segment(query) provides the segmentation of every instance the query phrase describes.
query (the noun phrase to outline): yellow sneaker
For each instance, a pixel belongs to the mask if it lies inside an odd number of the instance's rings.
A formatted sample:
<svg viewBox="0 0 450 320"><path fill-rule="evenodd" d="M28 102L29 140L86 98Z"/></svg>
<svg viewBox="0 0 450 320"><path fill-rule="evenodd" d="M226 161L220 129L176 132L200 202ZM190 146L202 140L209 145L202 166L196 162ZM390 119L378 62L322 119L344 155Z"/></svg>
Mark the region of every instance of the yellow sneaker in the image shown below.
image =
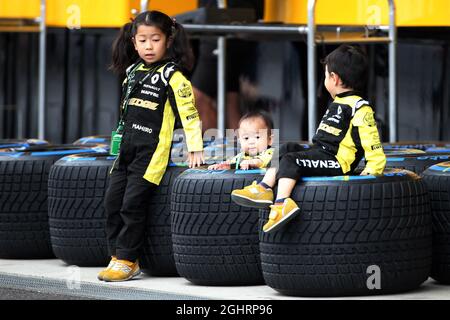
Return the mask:
<svg viewBox="0 0 450 320"><path fill-rule="evenodd" d="M125 260L116 260L113 266L103 274L103 280L107 282L115 282L131 280L133 278L137 276L141 273L138 261L134 262L129 261Z"/></svg>
<svg viewBox="0 0 450 320"><path fill-rule="evenodd" d="M242 206L248 207L259 208L268 208L273 202L273 191L270 189L266 189L255 181L249 186L247 186L242 189L237 189L232 191L231 195L231 199L236 203Z"/></svg>
<svg viewBox="0 0 450 320"><path fill-rule="evenodd" d="M263 231L267 233L274 232L281 228L282 226L296 216L299 211L299 208L295 202L291 198L287 198L282 205L271 205L270 207L271 209L268 222L263 226Z"/></svg>
<svg viewBox="0 0 450 320"><path fill-rule="evenodd" d="M117 259L114 255L113 257L112 255L111 260L107 267L100 272L99 273L97 278L101 281L103 281L103 279L105 272L106 272L113 267L114 263L118 260Z"/></svg>

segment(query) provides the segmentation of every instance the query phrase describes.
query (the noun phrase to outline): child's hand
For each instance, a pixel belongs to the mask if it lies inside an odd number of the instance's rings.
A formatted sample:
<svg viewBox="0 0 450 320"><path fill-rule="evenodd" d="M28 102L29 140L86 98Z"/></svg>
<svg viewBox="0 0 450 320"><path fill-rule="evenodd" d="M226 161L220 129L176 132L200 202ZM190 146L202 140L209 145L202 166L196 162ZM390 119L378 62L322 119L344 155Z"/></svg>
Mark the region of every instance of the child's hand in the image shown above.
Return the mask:
<svg viewBox="0 0 450 320"><path fill-rule="evenodd" d="M195 152L189 152L188 155L188 160L189 168L201 167L200 166L205 163L204 159L204 155L203 151L197 151Z"/></svg>
<svg viewBox="0 0 450 320"><path fill-rule="evenodd" d="M240 169L245 170L247 170L255 168L259 168L260 164L262 164L262 161L258 159L255 159L251 160L243 160L240 164Z"/></svg>
<svg viewBox="0 0 450 320"><path fill-rule="evenodd" d="M370 173L366 171L362 171L360 175L362 176L366 176L370 175Z"/></svg>
<svg viewBox="0 0 450 320"><path fill-rule="evenodd" d="M208 170L229 170L231 169L231 165L229 163L225 162L217 164L209 165Z"/></svg>

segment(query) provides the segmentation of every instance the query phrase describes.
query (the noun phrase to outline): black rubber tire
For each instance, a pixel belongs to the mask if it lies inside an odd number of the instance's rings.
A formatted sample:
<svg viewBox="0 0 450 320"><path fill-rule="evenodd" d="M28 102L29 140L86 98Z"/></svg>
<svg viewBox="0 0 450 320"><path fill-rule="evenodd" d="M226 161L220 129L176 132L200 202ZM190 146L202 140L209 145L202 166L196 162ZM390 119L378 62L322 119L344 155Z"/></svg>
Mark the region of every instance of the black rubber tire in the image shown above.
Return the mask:
<svg viewBox="0 0 450 320"><path fill-rule="evenodd" d="M75 145L84 145L88 144L89 145L96 144L109 145L111 141L111 136L105 135L94 135L96 136L91 136L83 137L72 143Z"/></svg>
<svg viewBox="0 0 450 320"><path fill-rule="evenodd" d="M80 156L76 155L63 158L56 162L50 170L48 187L49 223L52 247L56 257L71 265L76 265L84 267L103 266L107 264L109 260L107 249L106 234L106 221L103 202L109 179L109 171L115 158L105 154L98 154L91 156Z"/></svg>
<svg viewBox="0 0 450 320"><path fill-rule="evenodd" d="M71 146L35 146L33 152L20 152L0 157L0 258L15 258L19 259L26 258L49 258L54 257L51 246L48 222L47 195L49 171L54 162L71 152L92 152L92 149L69 145Z"/></svg>
<svg viewBox="0 0 450 320"><path fill-rule="evenodd" d="M25 148L29 146L40 145L40 146L49 144L48 141L39 139L0 139L0 150L8 149L13 148Z"/></svg>
<svg viewBox="0 0 450 320"><path fill-rule="evenodd" d="M431 277L440 282L446 284L450 284L450 172L442 171L450 168L450 162L446 162L431 167L427 170L423 172L422 176L430 194L431 202L433 226L433 256Z"/></svg>
<svg viewBox="0 0 450 320"><path fill-rule="evenodd" d="M421 174L424 171L431 166L441 162L448 161L450 160L450 154L433 154L427 153L423 155L405 155L396 157L394 156L390 157L389 155L387 158L386 168L390 168L405 169L413 172L417 174Z"/></svg>
<svg viewBox="0 0 450 320"><path fill-rule="evenodd" d="M399 141L401 142L393 143L384 143L383 145L384 149L390 149L401 148L414 149L425 150L429 148L442 147L450 146L450 142L434 141Z"/></svg>
<svg viewBox="0 0 450 320"><path fill-rule="evenodd" d="M255 285L264 283L261 270L259 251L258 228L258 210L254 209L241 207L231 201L230 193L234 189L238 189L250 184L255 180L261 180L261 172L255 173L236 174L232 171L188 170L175 180L172 196L172 234L175 262L179 274L194 284L203 285Z"/></svg>
<svg viewBox="0 0 450 320"><path fill-rule="evenodd" d="M432 154L430 155L437 154L450 154L450 148L448 147L437 147L433 148L428 148L426 151L427 154Z"/></svg>
<svg viewBox="0 0 450 320"><path fill-rule="evenodd" d="M150 201L149 213L149 218L147 221L147 233L146 240L143 247L143 253L140 260L140 264L143 271L148 274L154 276L178 276L174 258L172 241L171 224L171 196L174 183L177 177L185 171L187 167L170 166L167 170L156 192Z"/></svg>
<svg viewBox="0 0 450 320"><path fill-rule="evenodd" d="M396 149L385 149L384 152L386 156L391 156L391 157L395 156L408 155L418 155L416 156L424 155L427 153L426 152L422 150L416 149L398 148L394 148Z"/></svg>
<svg viewBox="0 0 450 320"><path fill-rule="evenodd" d="M394 175L379 177L346 181L323 178L299 183L293 191L292 197L298 204L301 210L300 215L276 232L268 234L262 232L260 246L263 275L268 286L286 295L299 296L338 296L382 294L406 291L417 288L429 277L431 266L431 218L429 197L423 182L417 175L406 171L398 172ZM369 276L368 267L372 265L380 266L381 273L381 289L369 290L367 284ZM260 210L260 227L267 221L269 210Z"/></svg>
<svg viewBox="0 0 450 320"><path fill-rule="evenodd" d="M103 266L108 260L105 228L106 224L106 217L103 204L106 191L109 181L109 171L115 158L104 153L93 157L71 156L56 162L50 173L49 184L49 221L53 248L56 256L67 263L82 266ZM140 260L140 264L143 271L152 275L160 275L173 276L177 275L173 257L170 224L170 198L171 186L175 177L187 168L169 167L159 187L150 201L146 240Z"/></svg>

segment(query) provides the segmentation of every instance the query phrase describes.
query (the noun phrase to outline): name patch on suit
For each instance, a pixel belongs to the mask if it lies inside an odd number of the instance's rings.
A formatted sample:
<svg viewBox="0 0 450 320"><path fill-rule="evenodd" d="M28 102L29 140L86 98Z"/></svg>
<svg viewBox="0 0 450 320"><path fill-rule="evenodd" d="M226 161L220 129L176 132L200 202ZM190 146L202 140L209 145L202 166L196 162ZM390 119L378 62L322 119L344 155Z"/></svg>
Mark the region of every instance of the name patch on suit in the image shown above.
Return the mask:
<svg viewBox="0 0 450 320"><path fill-rule="evenodd" d="M130 105L144 108L152 110L156 110L158 106L158 104L154 102L136 98L132 98L131 100L130 98L128 105Z"/></svg>

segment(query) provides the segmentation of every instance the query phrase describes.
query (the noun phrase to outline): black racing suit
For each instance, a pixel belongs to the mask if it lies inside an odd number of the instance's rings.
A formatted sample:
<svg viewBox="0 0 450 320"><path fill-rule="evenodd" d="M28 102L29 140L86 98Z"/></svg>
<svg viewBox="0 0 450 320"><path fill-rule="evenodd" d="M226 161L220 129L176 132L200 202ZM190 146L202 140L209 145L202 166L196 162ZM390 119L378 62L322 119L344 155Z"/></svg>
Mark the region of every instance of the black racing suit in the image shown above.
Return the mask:
<svg viewBox="0 0 450 320"><path fill-rule="evenodd" d="M305 149L296 143L288 143L280 148L279 156L280 160L277 178L289 178L297 180L301 177L308 176L333 176L351 173L355 170L362 158L365 157L366 166L363 172L376 175L382 173L386 164L386 160L380 140L378 131L374 117L374 113L368 102L363 99L355 92L346 92L336 96L334 101L329 106L313 138L313 145L311 149Z"/></svg>
<svg viewBox="0 0 450 320"><path fill-rule="evenodd" d="M179 70L176 64L167 61L163 61L147 66L141 61L127 68L127 77L124 82L124 89L122 103L122 115L128 104L127 110L124 115L124 129L120 151L111 171L110 182L105 198L105 206L107 218L107 235L109 254L125 260L134 261L139 257L139 252L144 240L147 214L153 214L148 212L148 201L152 193L159 184L168 165L174 127L176 117L180 120L185 132L188 152L203 151L203 146L200 119L196 109L191 84Z"/></svg>

